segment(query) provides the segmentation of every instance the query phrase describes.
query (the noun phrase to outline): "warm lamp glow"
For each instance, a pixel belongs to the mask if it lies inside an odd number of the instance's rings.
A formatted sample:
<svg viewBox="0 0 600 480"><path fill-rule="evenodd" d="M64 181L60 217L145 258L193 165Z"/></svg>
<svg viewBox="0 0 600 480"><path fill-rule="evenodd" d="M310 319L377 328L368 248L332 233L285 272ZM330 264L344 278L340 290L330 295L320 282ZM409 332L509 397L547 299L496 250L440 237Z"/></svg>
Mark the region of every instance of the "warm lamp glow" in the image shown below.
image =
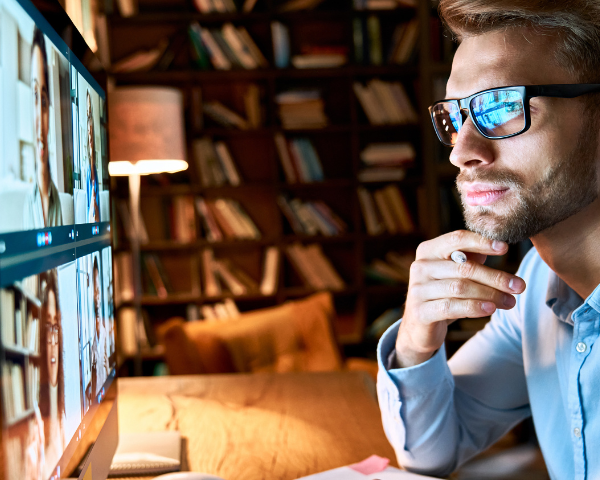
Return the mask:
<svg viewBox="0 0 600 480"><path fill-rule="evenodd" d="M109 163L109 175L114 176L145 175L160 173L173 173L185 170L188 168L188 163L183 160L170 159L172 160L141 160L136 162L122 161L114 161Z"/></svg>
<svg viewBox="0 0 600 480"><path fill-rule="evenodd" d="M187 169L184 119L183 110L183 96L180 90L172 88L144 86L140 87L121 87L109 92L109 114L110 156L109 171L110 175L146 175L166 172L171 173Z"/></svg>

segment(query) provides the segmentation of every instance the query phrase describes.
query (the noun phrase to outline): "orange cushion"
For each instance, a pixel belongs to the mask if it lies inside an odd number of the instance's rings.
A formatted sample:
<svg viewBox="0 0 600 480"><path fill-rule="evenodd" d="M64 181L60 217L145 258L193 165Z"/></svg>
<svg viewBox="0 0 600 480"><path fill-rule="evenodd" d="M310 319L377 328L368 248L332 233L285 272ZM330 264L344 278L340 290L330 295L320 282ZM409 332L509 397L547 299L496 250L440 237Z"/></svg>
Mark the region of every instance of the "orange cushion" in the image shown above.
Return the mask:
<svg viewBox="0 0 600 480"><path fill-rule="evenodd" d="M331 327L335 314L331 294L322 292L301 300L288 302L279 306L244 313L240 317L220 322L189 322L181 325L183 336L177 340L180 344L178 355L190 357L182 363L188 362L190 368L204 368L211 367L211 371L206 373L215 373L215 362L224 362L225 366L219 368L231 367L238 372L334 371L342 370L342 360ZM229 354L229 358L223 354L223 345ZM168 351L170 346L165 342ZM185 373L201 373L197 371Z"/></svg>

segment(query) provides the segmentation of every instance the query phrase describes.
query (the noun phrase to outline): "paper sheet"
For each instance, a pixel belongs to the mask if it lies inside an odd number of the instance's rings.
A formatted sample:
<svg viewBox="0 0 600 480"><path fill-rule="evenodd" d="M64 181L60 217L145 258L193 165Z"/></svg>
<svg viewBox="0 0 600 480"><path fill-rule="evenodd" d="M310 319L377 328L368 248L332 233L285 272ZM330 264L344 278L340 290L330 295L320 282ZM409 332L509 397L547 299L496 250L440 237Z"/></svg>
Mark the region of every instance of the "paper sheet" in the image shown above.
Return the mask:
<svg viewBox="0 0 600 480"><path fill-rule="evenodd" d="M392 467L387 467L383 471L367 475L358 472L347 466L304 477L297 480L439 480L432 477L428 477L414 474Z"/></svg>

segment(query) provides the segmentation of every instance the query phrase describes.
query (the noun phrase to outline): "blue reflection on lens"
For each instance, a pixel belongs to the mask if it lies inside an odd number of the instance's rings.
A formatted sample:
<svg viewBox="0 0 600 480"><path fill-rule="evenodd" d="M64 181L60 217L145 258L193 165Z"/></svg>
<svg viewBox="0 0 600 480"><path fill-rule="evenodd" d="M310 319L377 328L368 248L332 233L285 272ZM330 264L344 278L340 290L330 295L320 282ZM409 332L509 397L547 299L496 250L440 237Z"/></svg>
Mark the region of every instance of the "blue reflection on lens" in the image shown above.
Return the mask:
<svg viewBox="0 0 600 480"><path fill-rule="evenodd" d="M475 97L471 102L472 110L478 125L485 134L494 137L500 137L517 133L523 129L525 124L523 100L521 95L518 91L502 90L500 91L488 92Z"/></svg>

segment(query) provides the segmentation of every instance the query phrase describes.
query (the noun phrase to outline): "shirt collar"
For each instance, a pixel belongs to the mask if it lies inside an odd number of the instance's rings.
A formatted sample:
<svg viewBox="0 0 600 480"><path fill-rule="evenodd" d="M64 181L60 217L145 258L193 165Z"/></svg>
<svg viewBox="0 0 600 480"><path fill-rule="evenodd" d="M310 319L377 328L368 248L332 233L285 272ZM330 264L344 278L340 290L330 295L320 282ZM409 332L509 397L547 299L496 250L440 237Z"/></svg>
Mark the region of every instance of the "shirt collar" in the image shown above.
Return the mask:
<svg viewBox="0 0 600 480"><path fill-rule="evenodd" d="M572 317L573 312L584 304L588 304L598 312L600 312L600 284L585 301L554 272L550 269L546 300L546 304L560 320L573 326L574 324Z"/></svg>

